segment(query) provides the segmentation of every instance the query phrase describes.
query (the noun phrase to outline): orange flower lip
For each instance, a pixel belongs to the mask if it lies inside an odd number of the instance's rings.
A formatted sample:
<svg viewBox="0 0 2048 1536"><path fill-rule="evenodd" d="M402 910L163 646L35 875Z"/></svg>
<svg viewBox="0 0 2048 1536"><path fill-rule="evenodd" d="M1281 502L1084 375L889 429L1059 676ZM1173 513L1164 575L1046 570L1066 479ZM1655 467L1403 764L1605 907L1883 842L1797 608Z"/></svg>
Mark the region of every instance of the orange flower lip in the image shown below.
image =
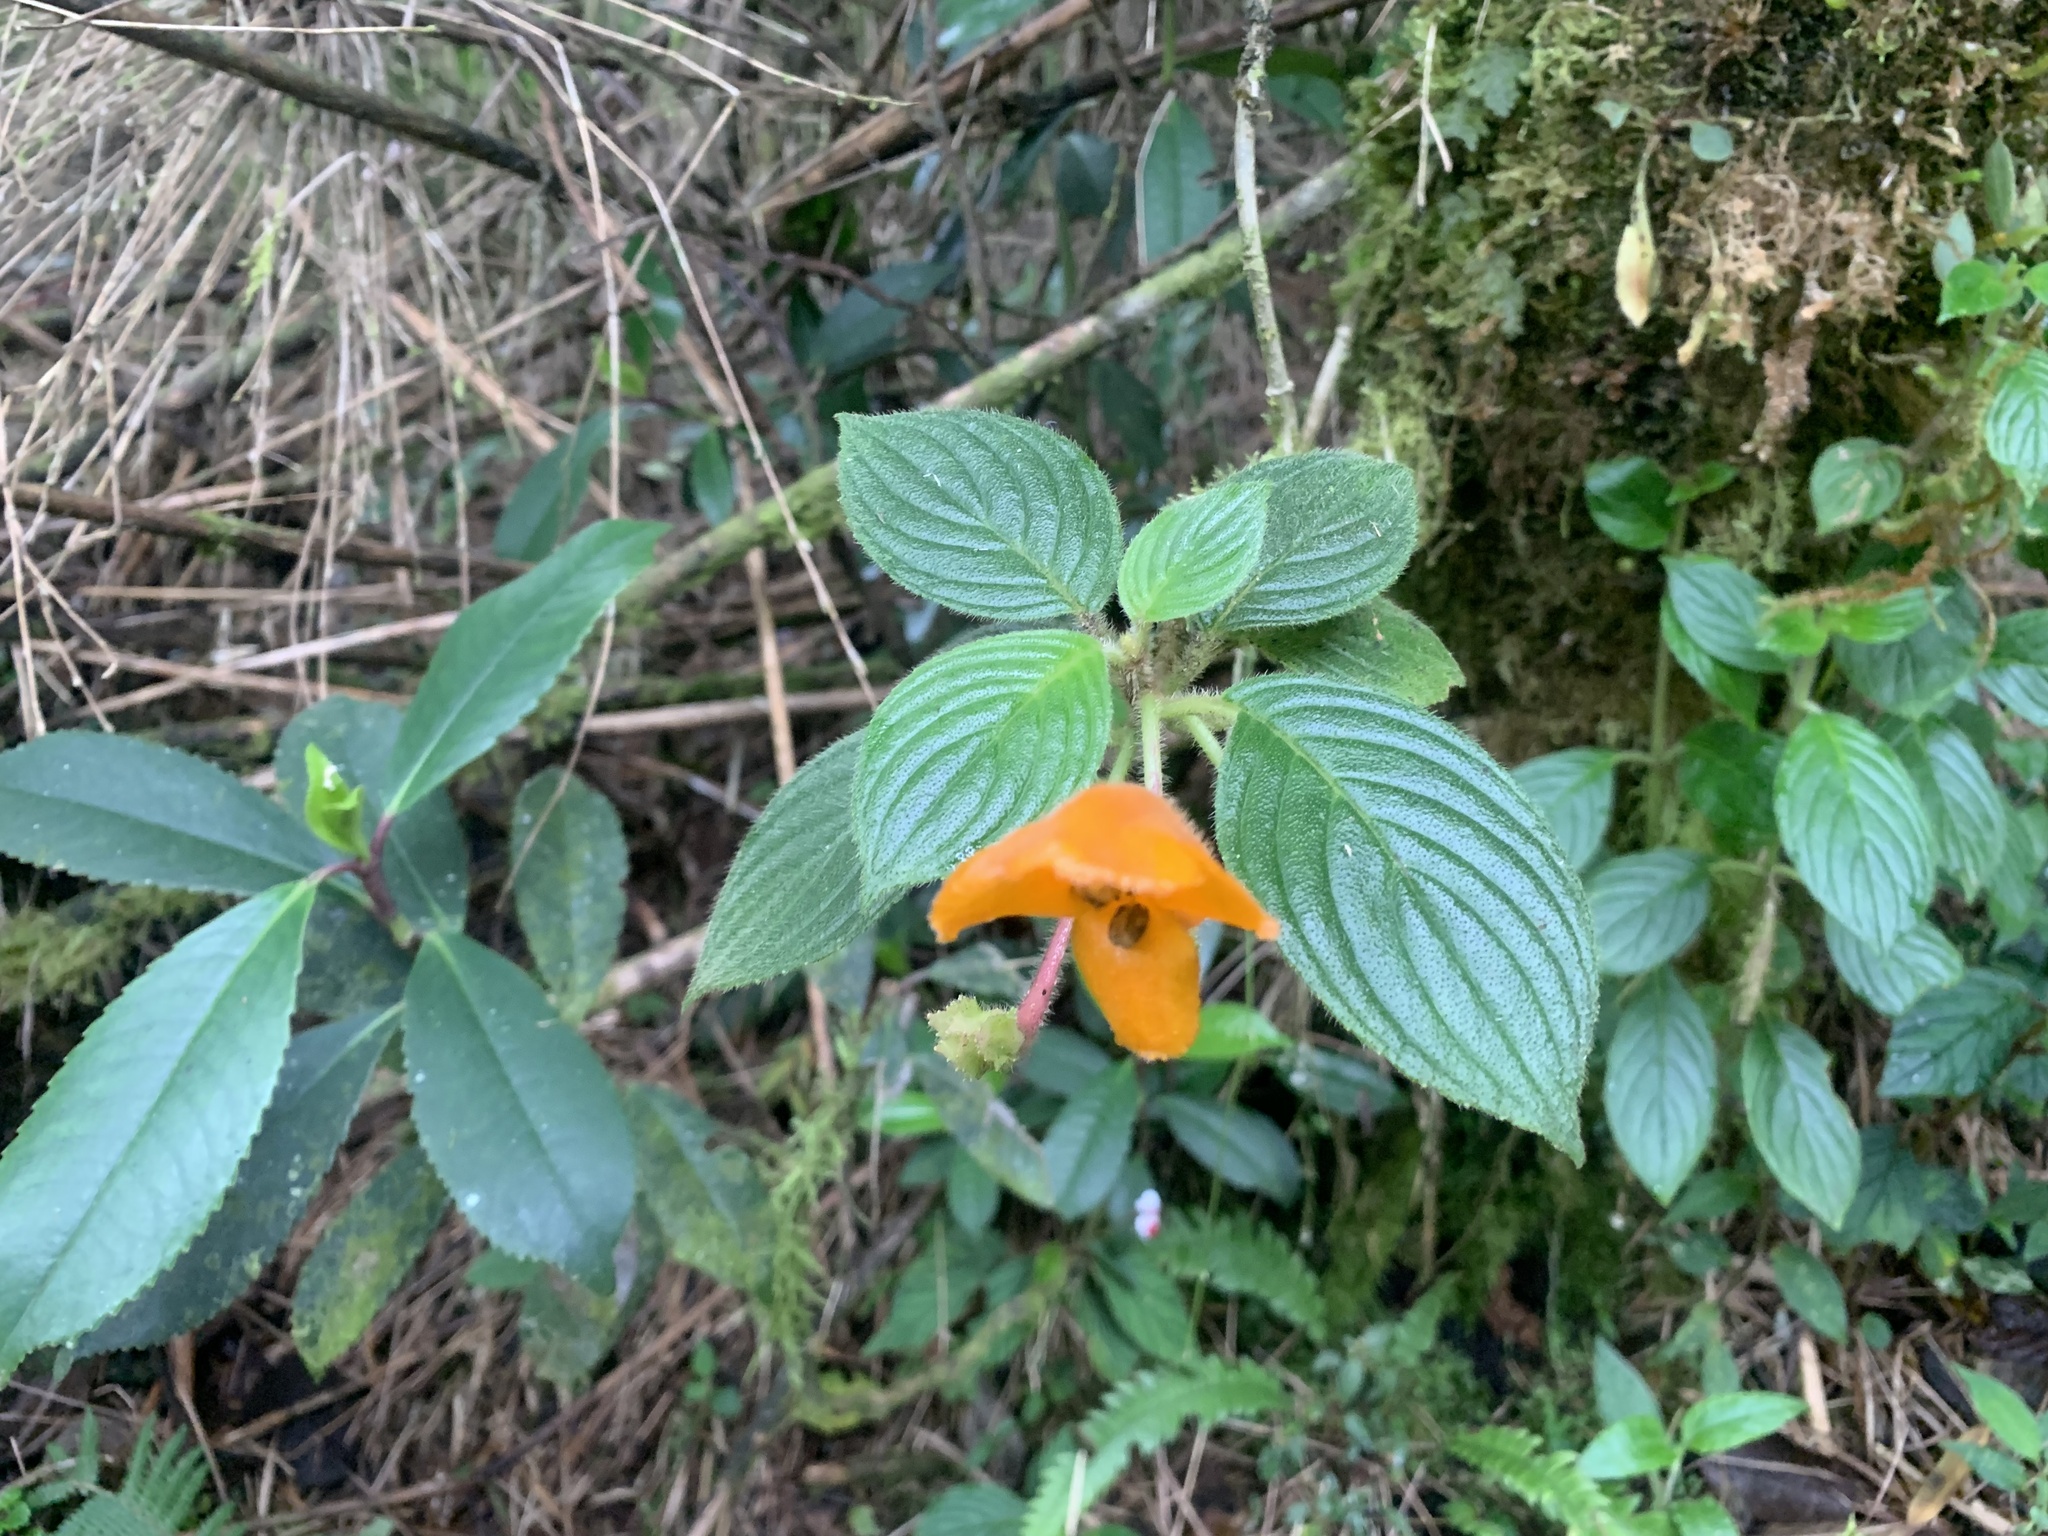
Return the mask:
<svg viewBox="0 0 2048 1536"><path fill-rule="evenodd" d="M1007 916L1073 919L1075 963L1121 1044L1143 1056L1159 1058L1181 1055L1193 1040L1199 1016L1199 962L1190 929L1209 918L1273 939L1280 926L1217 860L1186 816L1164 797L1131 783L1098 783L970 857L945 880L929 911L933 931L947 943L968 927Z"/></svg>

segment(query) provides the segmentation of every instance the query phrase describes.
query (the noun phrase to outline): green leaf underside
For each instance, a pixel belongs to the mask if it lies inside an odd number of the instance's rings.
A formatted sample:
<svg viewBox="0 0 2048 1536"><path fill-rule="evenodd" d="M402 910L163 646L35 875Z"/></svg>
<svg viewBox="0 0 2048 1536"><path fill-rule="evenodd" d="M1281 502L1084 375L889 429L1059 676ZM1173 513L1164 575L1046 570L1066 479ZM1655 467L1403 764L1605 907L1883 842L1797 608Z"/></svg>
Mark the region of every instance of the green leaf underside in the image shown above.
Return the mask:
<svg viewBox="0 0 2048 1536"><path fill-rule="evenodd" d="M1168 504L1138 532L1125 553L1118 575L1118 598L1126 613L1135 621L1158 622L1187 617L1219 606L1243 585L1256 566L1266 527L1270 488L1257 480L1233 480Z"/></svg>
<svg viewBox="0 0 2048 1536"><path fill-rule="evenodd" d="M1244 1108L1169 1093L1151 1101L1147 1111L1163 1121L1184 1150L1232 1187L1266 1195L1282 1205L1293 1205L1303 1180L1298 1152L1282 1131L1264 1116Z"/></svg>
<svg viewBox="0 0 2048 1536"><path fill-rule="evenodd" d="M1611 818L1614 798L1614 753L1598 748L1573 748L1529 760L1511 771L1516 784L1543 815L1573 868L1582 870L1599 850Z"/></svg>
<svg viewBox="0 0 2048 1536"><path fill-rule="evenodd" d="M513 892L520 925L533 959L565 1018L579 1020L594 1003L616 952L625 917L628 851L617 812L603 794L559 769L549 769L524 783L515 801L510 841L511 854L517 861Z"/></svg>
<svg viewBox="0 0 2048 1536"><path fill-rule="evenodd" d="M267 890L188 935L126 987L71 1051L0 1162L0 1382L32 1348L74 1339L136 1295L197 1236L220 1203L255 1136L285 1055L303 931L315 887L299 883Z"/></svg>
<svg viewBox="0 0 2048 1536"><path fill-rule="evenodd" d="M1258 645L1268 655L1290 670L1326 676L1393 695L1421 709L1441 703L1453 689L1465 686L1466 679L1456 659L1425 623L1383 596L1375 598L1354 612L1318 625L1261 632Z"/></svg>
<svg viewBox="0 0 2048 1536"><path fill-rule="evenodd" d="M386 812L399 814L486 751L530 711L570 661L605 608L649 562L661 524L613 519L584 528L539 566L470 605L442 639L404 717L385 777Z"/></svg>
<svg viewBox="0 0 2048 1536"><path fill-rule="evenodd" d="M410 1272L439 1224L449 1200L426 1156L417 1145L407 1145L378 1173L322 1235L302 1269L293 1300L293 1338L308 1368L317 1374L347 1351L361 1336L380 1307Z"/></svg>
<svg viewBox="0 0 2048 1536"><path fill-rule="evenodd" d="M1711 1136L1718 1096L1718 1079L1713 1039L1704 1012L1672 970L1664 966L1646 976L1623 1007L1608 1053L1603 1099L1609 1126L1630 1167L1659 1201L1668 1205L1694 1169Z"/></svg>
<svg viewBox="0 0 2048 1536"><path fill-rule="evenodd" d="M1042 1140L1057 1212L1071 1220L1098 1206L1114 1186L1129 1153L1138 1110L1139 1093L1132 1061L1128 1057L1110 1071L1095 1078L1066 1101Z"/></svg>
<svg viewBox="0 0 2048 1536"><path fill-rule="evenodd" d="M1886 1015L1899 1015L1929 990L1950 986L1962 979L1965 964L1953 945L1935 925L1922 917L1885 947L1869 945L1831 916L1825 920L1825 936L1830 954L1844 983L1858 996Z"/></svg>
<svg viewBox="0 0 2048 1536"><path fill-rule="evenodd" d="M1878 1092L1892 1098L1968 1095L1981 1090L2005 1062L2017 1042L2035 1023L2039 1015L2023 981L1990 969L1971 968L1950 986L1925 993L1897 1017L1892 1027Z"/></svg>
<svg viewBox="0 0 2048 1536"><path fill-rule="evenodd" d="M1904 727L1890 738L1917 789L1931 830L1936 863L1955 877L1967 893L1973 894L1995 876L2005 851L2011 817L2009 803L1993 779L1983 759L1959 729L1940 721L1922 720L1917 727Z"/></svg>
<svg viewBox="0 0 2048 1536"><path fill-rule="evenodd" d="M1832 1270L1821 1260L1802 1249L1781 1243L1772 1250L1772 1269L1781 1293L1790 1307L1818 1333L1838 1343L1846 1343L1848 1323L1847 1308L1842 1289Z"/></svg>
<svg viewBox="0 0 2048 1536"><path fill-rule="evenodd" d="M1660 602L1660 628L1663 640L1679 665L1708 695L1731 709L1745 722L1754 724L1761 701L1761 682L1755 674L1725 665L1711 656L1685 628L1667 590Z"/></svg>
<svg viewBox="0 0 2048 1536"><path fill-rule="evenodd" d="M852 804L864 886L870 897L942 877L978 848L1054 808L1096 777L1106 747L1114 705L1103 648L1088 635L1047 629L999 635L966 642L928 660L888 694L864 733Z"/></svg>
<svg viewBox="0 0 2048 1536"><path fill-rule="evenodd" d="M422 946L406 988L404 1034L406 1068L418 1134L460 1213L497 1248L554 1265L601 1290L610 1285L611 1254L633 1205L634 1178L633 1142L612 1080L587 1043L558 1017L534 981L511 962L462 935L434 935Z"/></svg>
<svg viewBox="0 0 2048 1536"><path fill-rule="evenodd" d="M1725 665L1750 672L1773 673L1784 671L1784 659L1760 647L1757 628L1772 597L1764 585L1729 561L1711 556L1684 556L1665 559L1668 591L1684 629L1708 654Z"/></svg>
<svg viewBox="0 0 2048 1536"><path fill-rule="evenodd" d="M2032 500L2048 485L2048 357L2037 348L2028 348L1999 381L1983 422L1983 439L1990 457L2019 483L2023 495Z"/></svg>
<svg viewBox="0 0 2048 1536"><path fill-rule="evenodd" d="M1773 805L1785 849L1807 888L1826 911L1857 937L1883 949L1911 927L1934 895L1933 843L1916 789L1897 756L1880 737L1847 716L1815 710L1794 731L1777 770Z"/></svg>
<svg viewBox="0 0 2048 1536"><path fill-rule="evenodd" d="M1213 626L1226 631L1297 627L1349 614L1390 586L1413 553L1418 529L1414 476L1403 465L1351 452L1319 450L1255 463L1219 484L1253 481L1266 485L1270 493L1264 538L1252 576L1215 618Z"/></svg>
<svg viewBox="0 0 2048 1536"><path fill-rule="evenodd" d="M1282 949L1319 997L1359 1036L1406 1074L1457 1100L1529 1128L1580 1156L1577 1107L1596 1012L1597 966L1590 917L1582 891L1542 818L1491 759L1456 729L1387 698L1328 680L1282 676L1256 679L1231 691L1242 708L1217 785L1216 824L1224 860L1282 925Z"/></svg>
<svg viewBox="0 0 2048 1536"><path fill-rule="evenodd" d="M306 795L305 747L317 745L351 783L365 790L364 823L373 827L383 812L385 774L402 724L403 712L389 705L335 695L295 715L280 734L273 762L281 801L297 815ZM394 899L402 915L417 928L460 930L466 918L469 875L467 840L446 793L428 793L394 822L383 847L383 868Z"/></svg>
<svg viewBox="0 0 2048 1536"><path fill-rule="evenodd" d="M712 1146L712 1138L726 1129L702 1110L651 1084L634 1084L627 1091L626 1102L637 1145L646 1196L673 1258L744 1292L756 1292L764 1279L768 1257L764 1216L767 1194L752 1160L736 1146Z"/></svg>
<svg viewBox="0 0 2048 1536"><path fill-rule="evenodd" d="M1897 452L1872 439L1858 438L1835 443L1817 456L1809 476L1809 495L1819 531L1827 533L1869 522L1885 515L1898 501L1904 489L1903 464Z"/></svg>
<svg viewBox="0 0 2048 1536"><path fill-rule="evenodd" d="M853 820L853 794L864 732L855 732L820 752L780 789L742 842L714 906L690 990L692 996L739 987L786 974L843 951L898 892L879 890L871 901L862 901L860 864Z"/></svg>
<svg viewBox="0 0 2048 1536"><path fill-rule="evenodd" d="M1933 621L1918 626L1905 639L1881 644L1867 644L1839 637L1833 642L1835 655L1853 687L1866 698L1893 713L1909 718L1923 716L1946 702L1977 666L1977 647L1982 625L1982 608L1968 584L1958 581L1936 584Z"/></svg>
<svg viewBox="0 0 2048 1536"><path fill-rule="evenodd" d="M1009 622L1096 612L1114 589L1121 542L1116 502L1107 479L1078 447L1045 427L989 411L934 410L875 417L840 416L840 495L849 527L862 547L899 586L964 613Z"/></svg>
<svg viewBox="0 0 2048 1536"><path fill-rule="evenodd" d="M26 862L99 880L249 895L292 881L338 857L279 806L204 760L148 741L94 731L55 731L0 755L0 852Z"/></svg>
<svg viewBox="0 0 2048 1536"><path fill-rule="evenodd" d="M79 1351L88 1354L153 1345L197 1327L218 1314L252 1284L306 1209L349 1126L376 1062L398 1022L395 1009L313 1027L292 1037L274 1093L252 1145L222 1203L195 1242L141 1294L80 1341Z"/></svg>
<svg viewBox="0 0 2048 1536"><path fill-rule="evenodd" d="M1603 973L1614 975L1634 975L1662 964L1684 950L1704 927L1709 901L1708 862L1704 856L1679 848L1662 848L1609 859L1588 880L1586 886Z"/></svg>
<svg viewBox="0 0 2048 1536"><path fill-rule="evenodd" d="M1809 1034L1767 1013L1752 1025L1741 1059L1742 1092L1752 1137L1767 1166L1789 1194L1831 1226L1840 1225L1857 1191L1860 1165L1859 1135L1847 1108L1832 1089L1825 1052Z"/></svg>

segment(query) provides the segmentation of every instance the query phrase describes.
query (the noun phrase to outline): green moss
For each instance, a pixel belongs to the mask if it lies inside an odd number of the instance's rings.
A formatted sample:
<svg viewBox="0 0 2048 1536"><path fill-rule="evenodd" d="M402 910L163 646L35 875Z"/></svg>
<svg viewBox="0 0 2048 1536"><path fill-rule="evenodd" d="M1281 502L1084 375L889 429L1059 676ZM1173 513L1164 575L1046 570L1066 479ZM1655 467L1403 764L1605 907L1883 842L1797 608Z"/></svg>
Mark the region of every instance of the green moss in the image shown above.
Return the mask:
<svg viewBox="0 0 2048 1536"><path fill-rule="evenodd" d="M37 1006L95 1006L105 1002L135 970L135 957L147 945L153 953L165 946L162 941L195 925L222 905L216 897L137 886L96 889L55 907L15 910L0 927L0 994L12 1010L26 997Z"/></svg>

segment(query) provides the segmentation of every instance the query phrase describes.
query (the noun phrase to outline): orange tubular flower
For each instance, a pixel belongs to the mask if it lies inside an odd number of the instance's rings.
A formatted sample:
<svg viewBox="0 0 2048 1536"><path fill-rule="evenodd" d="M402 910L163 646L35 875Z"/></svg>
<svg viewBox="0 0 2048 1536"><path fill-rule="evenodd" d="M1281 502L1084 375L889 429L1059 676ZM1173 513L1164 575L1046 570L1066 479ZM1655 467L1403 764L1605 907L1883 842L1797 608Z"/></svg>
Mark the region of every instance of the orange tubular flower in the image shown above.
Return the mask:
<svg viewBox="0 0 2048 1536"><path fill-rule="evenodd" d="M1148 1060L1184 1055L1197 1033L1200 1004L1198 955L1191 929L1210 918L1272 939L1280 926L1214 857L1186 815L1160 795L1132 783L1099 783L970 857L945 880L929 911L935 935L948 943L964 928L1007 916L1073 919L1074 957L1085 982L1123 1047Z"/></svg>

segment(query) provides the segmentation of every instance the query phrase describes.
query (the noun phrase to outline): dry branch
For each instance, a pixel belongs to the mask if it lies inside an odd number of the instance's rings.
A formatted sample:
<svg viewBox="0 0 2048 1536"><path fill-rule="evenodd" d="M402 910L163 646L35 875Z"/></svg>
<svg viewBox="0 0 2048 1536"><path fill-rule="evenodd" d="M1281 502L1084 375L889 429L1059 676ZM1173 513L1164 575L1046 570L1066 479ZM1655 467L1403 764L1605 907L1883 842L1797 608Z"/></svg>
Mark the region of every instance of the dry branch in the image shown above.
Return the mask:
<svg viewBox="0 0 2048 1536"><path fill-rule="evenodd" d="M995 407L1006 405L1181 302L1222 291L1240 274L1242 239L1234 229L1108 301L1092 313L1053 332L929 404L928 408ZM771 505L749 516L737 516L693 539L655 564L636 584L641 595L701 584L716 572L742 559L750 548L787 538L781 508ZM1279 242L1339 203L1356 170L1355 151L1308 178L1268 210L1259 224L1266 243ZM818 538L831 527L839 512L836 460L815 467L786 488L787 504L801 535Z"/></svg>
<svg viewBox="0 0 2048 1536"><path fill-rule="evenodd" d="M941 74L922 107L888 107L840 137L757 200L758 211L771 214L824 189L843 176L927 141L932 131L931 108L949 109L965 101L971 93L1026 61L1034 49L1093 11L1094 0L1066 0L1027 22Z"/></svg>
<svg viewBox="0 0 2048 1536"><path fill-rule="evenodd" d="M305 530L258 523L209 509L279 501L289 492L247 484L132 501L119 501L40 485L24 484L14 487L16 500L26 514L40 510L94 524L122 527L198 542L223 541L294 557L303 552L308 535ZM459 551L444 549L406 549L357 535L339 541L331 551L336 560L386 568L404 568L446 575L460 574L465 560ZM507 581L527 569L524 563L473 553L466 560L472 576Z"/></svg>
<svg viewBox="0 0 2048 1536"><path fill-rule="evenodd" d="M38 4L91 20L90 24L126 39L220 72L234 75L309 105L380 128L398 137L452 153L523 178L559 196L560 184L535 158L516 145L446 117L397 103L383 96L229 41L220 31L185 30L138 4L98 5L91 0L38 0Z"/></svg>

